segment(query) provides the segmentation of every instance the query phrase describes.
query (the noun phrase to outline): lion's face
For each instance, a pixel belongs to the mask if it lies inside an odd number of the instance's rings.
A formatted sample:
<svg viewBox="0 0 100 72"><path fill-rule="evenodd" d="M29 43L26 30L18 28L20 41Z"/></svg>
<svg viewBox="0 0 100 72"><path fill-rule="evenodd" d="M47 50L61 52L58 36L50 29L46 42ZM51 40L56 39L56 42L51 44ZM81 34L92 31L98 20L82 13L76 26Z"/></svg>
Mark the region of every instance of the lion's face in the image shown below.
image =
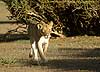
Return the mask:
<svg viewBox="0 0 100 72"><path fill-rule="evenodd" d="M52 31L53 22L52 21L47 24L44 23L44 22L40 25L38 25L38 29L41 30L41 34L43 35L47 35L51 33Z"/></svg>

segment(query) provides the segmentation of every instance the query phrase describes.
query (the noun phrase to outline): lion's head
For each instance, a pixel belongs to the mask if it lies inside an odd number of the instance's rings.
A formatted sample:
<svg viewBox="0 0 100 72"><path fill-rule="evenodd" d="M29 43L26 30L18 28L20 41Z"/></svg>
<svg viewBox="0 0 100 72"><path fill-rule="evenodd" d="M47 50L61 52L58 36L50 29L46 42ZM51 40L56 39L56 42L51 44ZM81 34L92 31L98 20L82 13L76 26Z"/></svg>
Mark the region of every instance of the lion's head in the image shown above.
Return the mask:
<svg viewBox="0 0 100 72"><path fill-rule="evenodd" d="M47 35L51 33L52 32L53 22L51 20L47 25L45 22L41 21L37 26L40 31L42 35Z"/></svg>

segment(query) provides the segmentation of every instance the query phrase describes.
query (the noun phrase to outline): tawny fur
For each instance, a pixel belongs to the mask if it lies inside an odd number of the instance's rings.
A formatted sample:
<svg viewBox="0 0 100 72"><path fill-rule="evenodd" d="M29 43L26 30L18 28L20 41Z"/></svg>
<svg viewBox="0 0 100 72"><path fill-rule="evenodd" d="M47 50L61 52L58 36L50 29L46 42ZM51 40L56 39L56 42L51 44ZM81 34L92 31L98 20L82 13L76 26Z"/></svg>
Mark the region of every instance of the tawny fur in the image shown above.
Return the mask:
<svg viewBox="0 0 100 72"><path fill-rule="evenodd" d="M46 57L45 54L47 51L48 46L50 37L50 34L52 31L53 22L51 22L47 24L43 23L45 22L39 22L43 24L34 25L36 24L30 24L28 28L28 33L30 38L31 48L30 57L34 55L34 60L38 61L39 60L38 53L40 57L43 61L46 61ZM44 26L41 26L42 25Z"/></svg>

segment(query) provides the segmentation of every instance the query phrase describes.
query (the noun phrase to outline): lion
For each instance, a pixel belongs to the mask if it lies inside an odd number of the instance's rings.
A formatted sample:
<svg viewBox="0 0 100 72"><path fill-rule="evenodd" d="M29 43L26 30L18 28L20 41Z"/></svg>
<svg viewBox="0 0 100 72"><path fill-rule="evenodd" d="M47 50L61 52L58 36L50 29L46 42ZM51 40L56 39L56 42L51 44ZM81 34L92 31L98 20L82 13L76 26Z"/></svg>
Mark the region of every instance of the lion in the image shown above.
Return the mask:
<svg viewBox="0 0 100 72"><path fill-rule="evenodd" d="M31 58L34 54L34 60L39 61L38 52L39 54L40 57L42 59L40 60L47 61L46 58L45 54L47 51L48 46L50 37L51 37L50 34L52 31L53 22L52 21L47 24L45 24L42 20L40 23L36 25L34 24L30 24L28 27L28 32L30 39L31 47L31 51L29 55Z"/></svg>

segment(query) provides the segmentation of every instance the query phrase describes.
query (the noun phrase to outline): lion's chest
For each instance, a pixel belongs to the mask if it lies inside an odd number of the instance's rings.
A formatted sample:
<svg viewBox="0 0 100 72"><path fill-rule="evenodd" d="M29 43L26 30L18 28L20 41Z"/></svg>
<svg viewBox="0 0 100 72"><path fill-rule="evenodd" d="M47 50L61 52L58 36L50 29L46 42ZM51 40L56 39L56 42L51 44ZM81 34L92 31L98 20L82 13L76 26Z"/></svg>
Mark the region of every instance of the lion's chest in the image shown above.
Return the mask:
<svg viewBox="0 0 100 72"><path fill-rule="evenodd" d="M50 38L50 35L46 36L41 36L39 42L41 42L43 44L47 44Z"/></svg>

